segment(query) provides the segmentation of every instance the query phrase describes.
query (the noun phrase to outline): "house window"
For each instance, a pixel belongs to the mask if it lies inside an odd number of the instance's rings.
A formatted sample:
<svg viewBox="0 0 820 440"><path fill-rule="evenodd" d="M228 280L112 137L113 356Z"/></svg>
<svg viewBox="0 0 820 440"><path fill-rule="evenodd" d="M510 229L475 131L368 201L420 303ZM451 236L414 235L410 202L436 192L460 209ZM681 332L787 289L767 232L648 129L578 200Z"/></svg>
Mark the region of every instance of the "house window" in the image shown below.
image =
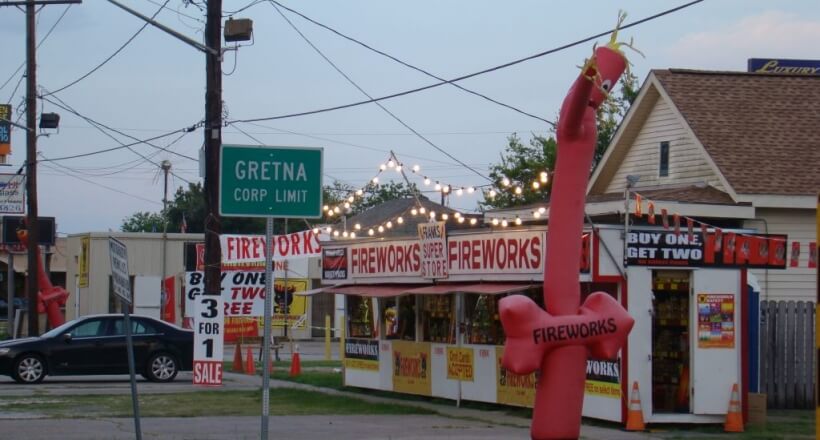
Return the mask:
<svg viewBox="0 0 820 440"><path fill-rule="evenodd" d="M669 141L665 141L660 143L660 151L659 174L660 177L665 177L669 175Z"/></svg>

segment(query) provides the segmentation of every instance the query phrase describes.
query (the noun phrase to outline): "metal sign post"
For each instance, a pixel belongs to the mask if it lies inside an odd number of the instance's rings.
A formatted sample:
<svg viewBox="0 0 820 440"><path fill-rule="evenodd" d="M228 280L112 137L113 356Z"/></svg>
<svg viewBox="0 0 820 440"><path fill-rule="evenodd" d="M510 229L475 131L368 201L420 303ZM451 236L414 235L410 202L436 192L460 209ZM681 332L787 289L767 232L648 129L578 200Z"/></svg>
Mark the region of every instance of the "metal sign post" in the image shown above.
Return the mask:
<svg viewBox="0 0 820 440"><path fill-rule="evenodd" d="M130 276L128 268L127 249L125 244L109 236L109 249L111 264L111 270L113 289L114 293L121 298L124 311L124 321L131 389L132 401L136 436L137 440L142 440L140 423L139 406L136 384L134 355L133 352L133 344L130 320L130 306L132 302Z"/></svg>
<svg viewBox="0 0 820 440"><path fill-rule="evenodd" d="M273 225L274 221L273 217L267 217L266 222L265 251L265 303L263 339L263 374L262 372L263 379L262 386L263 390L262 407L261 434L261 439L268 439L269 412L269 401L270 393L269 389L270 373L270 345L272 317L273 276L272 249Z"/></svg>

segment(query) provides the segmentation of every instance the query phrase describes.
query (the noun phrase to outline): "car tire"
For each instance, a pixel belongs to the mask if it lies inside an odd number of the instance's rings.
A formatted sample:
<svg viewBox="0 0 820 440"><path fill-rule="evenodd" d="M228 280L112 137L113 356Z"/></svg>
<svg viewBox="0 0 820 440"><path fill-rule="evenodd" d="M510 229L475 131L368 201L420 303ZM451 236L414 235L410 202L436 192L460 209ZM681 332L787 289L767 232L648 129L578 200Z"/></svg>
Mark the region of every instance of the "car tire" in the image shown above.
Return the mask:
<svg viewBox="0 0 820 440"><path fill-rule="evenodd" d="M22 384L34 384L42 382L46 374L46 366L42 357L36 354L30 353L21 356L16 359L13 366L12 376L15 381Z"/></svg>
<svg viewBox="0 0 820 440"><path fill-rule="evenodd" d="M179 364L176 357L166 352L160 352L152 354L145 368L145 377L154 382L169 382L174 380L179 371Z"/></svg>

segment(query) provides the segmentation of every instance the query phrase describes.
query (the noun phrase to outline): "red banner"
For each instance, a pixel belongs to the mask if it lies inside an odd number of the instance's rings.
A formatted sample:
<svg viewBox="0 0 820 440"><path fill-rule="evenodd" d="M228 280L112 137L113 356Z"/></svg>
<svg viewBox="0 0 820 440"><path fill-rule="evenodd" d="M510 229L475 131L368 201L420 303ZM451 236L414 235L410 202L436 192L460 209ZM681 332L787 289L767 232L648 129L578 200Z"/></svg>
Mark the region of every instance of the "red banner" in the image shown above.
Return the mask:
<svg viewBox="0 0 820 440"><path fill-rule="evenodd" d="M244 317L238 318L226 317L224 325L224 342L233 342L247 338L258 337L258 328L257 319Z"/></svg>

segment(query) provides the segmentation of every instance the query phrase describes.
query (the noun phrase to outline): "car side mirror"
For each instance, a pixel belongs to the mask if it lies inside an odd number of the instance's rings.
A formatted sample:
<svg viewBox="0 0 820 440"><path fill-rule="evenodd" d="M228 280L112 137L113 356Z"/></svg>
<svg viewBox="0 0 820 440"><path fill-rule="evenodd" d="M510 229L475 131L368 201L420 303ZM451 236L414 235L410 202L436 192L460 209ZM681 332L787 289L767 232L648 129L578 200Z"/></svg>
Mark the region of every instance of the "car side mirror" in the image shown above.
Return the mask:
<svg viewBox="0 0 820 440"><path fill-rule="evenodd" d="M69 333L64 333L62 336L63 341L67 343L69 343L72 339L72 335Z"/></svg>

